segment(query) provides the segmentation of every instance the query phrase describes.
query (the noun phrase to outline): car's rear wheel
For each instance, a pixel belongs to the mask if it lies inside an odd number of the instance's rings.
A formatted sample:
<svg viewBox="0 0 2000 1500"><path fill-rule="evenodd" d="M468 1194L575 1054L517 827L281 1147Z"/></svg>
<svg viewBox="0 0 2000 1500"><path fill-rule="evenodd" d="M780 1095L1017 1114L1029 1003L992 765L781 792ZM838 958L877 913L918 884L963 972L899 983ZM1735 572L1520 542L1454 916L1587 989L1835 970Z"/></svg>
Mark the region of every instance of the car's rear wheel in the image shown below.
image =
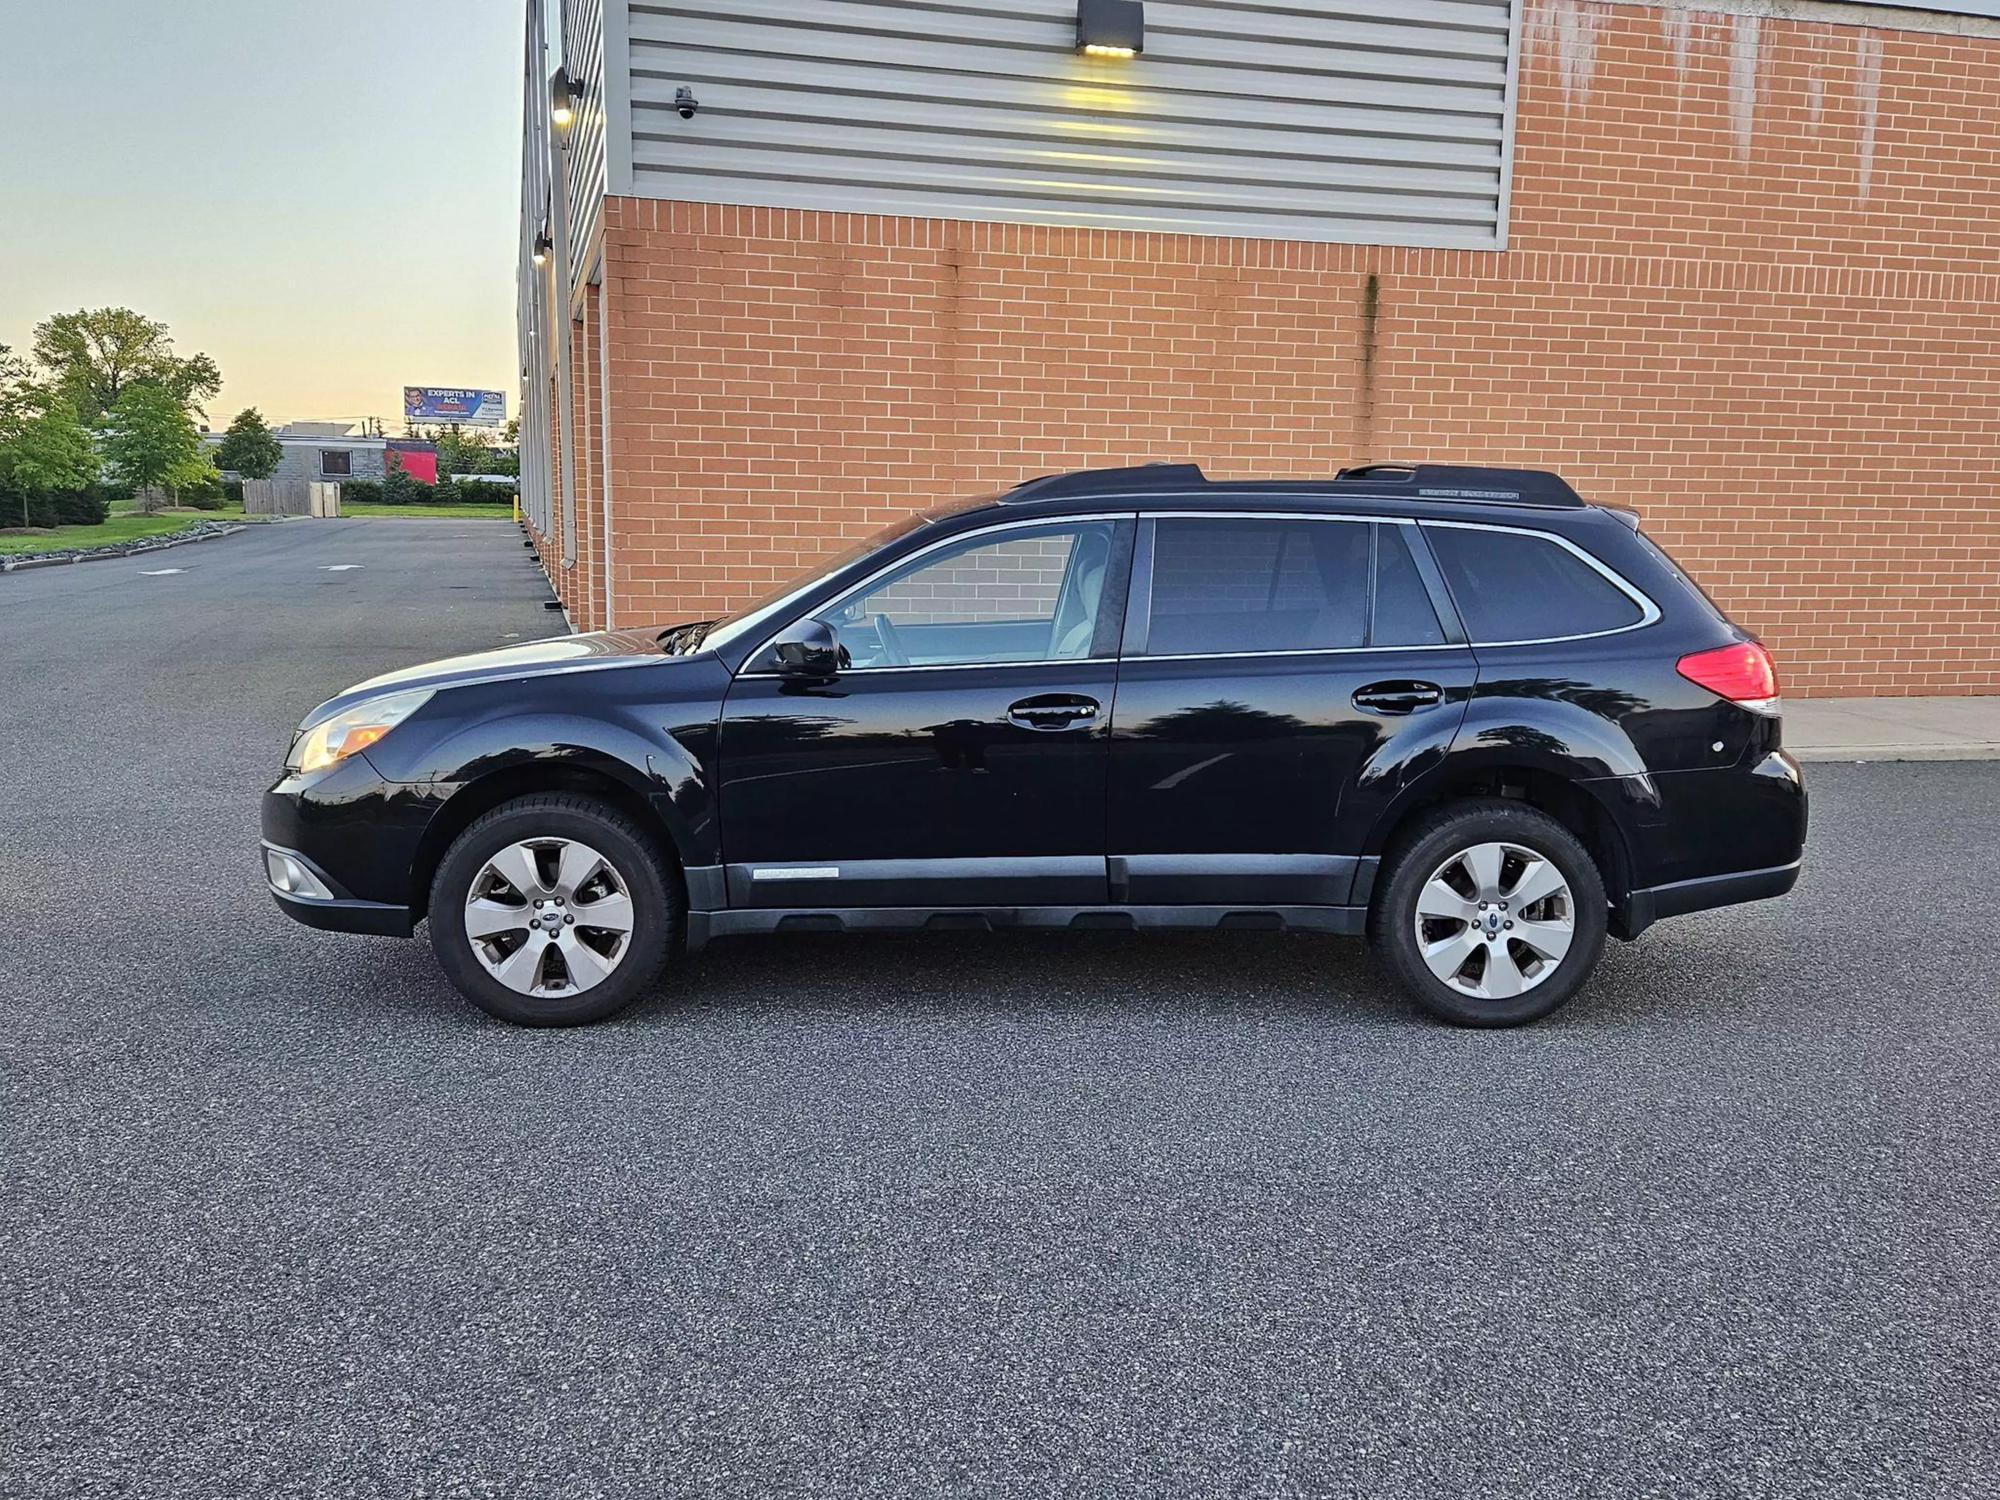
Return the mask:
<svg viewBox="0 0 2000 1500"><path fill-rule="evenodd" d="M1588 980L1601 954L1608 919L1602 875L1586 849L1564 825L1529 806L1495 799L1453 803L1428 815L1395 846L1384 874L1384 885L1371 913L1370 942L1421 1006L1442 1019L1466 1026L1511 1026L1537 1020L1559 1008Z"/></svg>
<svg viewBox="0 0 2000 1500"><path fill-rule="evenodd" d="M648 836L615 809L586 797L547 793L509 801L478 818L455 840L439 865L430 894L429 917L433 947L446 973L465 996L495 1017L526 1026L570 1026L598 1021L627 1006L653 982L666 960L681 919L676 884Z"/></svg>

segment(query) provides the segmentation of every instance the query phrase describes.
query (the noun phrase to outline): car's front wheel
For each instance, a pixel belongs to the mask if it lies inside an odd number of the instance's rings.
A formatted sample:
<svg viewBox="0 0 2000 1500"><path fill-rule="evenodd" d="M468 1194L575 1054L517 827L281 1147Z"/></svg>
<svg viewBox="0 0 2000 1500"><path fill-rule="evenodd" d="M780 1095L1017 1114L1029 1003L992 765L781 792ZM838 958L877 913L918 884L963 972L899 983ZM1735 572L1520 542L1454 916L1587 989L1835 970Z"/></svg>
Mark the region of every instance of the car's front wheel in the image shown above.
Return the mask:
<svg viewBox="0 0 2000 1500"><path fill-rule="evenodd" d="M438 866L430 893L429 916L433 948L448 977L475 1004L500 1019L527 1026L571 1026L602 1020L629 1004L652 983L666 960L681 917L675 884L645 833L613 808L583 796L545 793L509 801L479 817L455 840Z"/></svg>
<svg viewBox="0 0 2000 1500"><path fill-rule="evenodd" d="M1495 799L1452 803L1430 814L1401 840L1389 858L1384 888L1371 914L1370 940L1401 982L1427 1011L1454 1024L1485 1027L1518 1025L1545 1017L1566 1002L1589 977L1600 957L1607 927L1606 897L1600 872L1585 847L1557 820L1522 804Z"/></svg>

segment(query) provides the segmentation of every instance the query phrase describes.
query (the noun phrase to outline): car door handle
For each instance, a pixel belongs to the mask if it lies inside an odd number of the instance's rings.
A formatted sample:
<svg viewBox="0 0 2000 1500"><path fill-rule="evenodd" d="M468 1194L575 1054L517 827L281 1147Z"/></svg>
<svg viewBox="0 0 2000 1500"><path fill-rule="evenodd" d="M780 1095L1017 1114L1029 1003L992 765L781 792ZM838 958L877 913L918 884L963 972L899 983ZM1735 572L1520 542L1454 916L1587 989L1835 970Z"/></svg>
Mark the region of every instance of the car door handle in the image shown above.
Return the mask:
<svg viewBox="0 0 2000 1500"><path fill-rule="evenodd" d="M1358 689L1351 698L1355 706L1366 711L1388 715L1404 715L1437 705L1443 701L1443 691L1435 684L1412 681L1390 681L1371 684Z"/></svg>
<svg viewBox="0 0 2000 1500"><path fill-rule="evenodd" d="M1044 695L1017 701L1007 711L1008 720L1018 726L1040 731L1059 731L1088 725L1096 719L1100 706L1096 701L1084 697L1065 695Z"/></svg>

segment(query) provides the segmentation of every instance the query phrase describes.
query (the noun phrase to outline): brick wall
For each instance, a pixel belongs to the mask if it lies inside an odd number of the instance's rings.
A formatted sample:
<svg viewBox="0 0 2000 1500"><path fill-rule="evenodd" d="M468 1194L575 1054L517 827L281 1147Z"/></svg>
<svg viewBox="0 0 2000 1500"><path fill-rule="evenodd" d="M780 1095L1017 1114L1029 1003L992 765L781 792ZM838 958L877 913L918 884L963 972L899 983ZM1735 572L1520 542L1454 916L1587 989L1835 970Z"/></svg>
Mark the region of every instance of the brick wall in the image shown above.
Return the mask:
<svg viewBox="0 0 2000 1500"><path fill-rule="evenodd" d="M1791 692L2000 692L2000 273L2000 40L1569 0L1536 0L1526 22L1511 248L1499 254L1161 236L614 199L606 205L618 622L714 614L913 508L1055 469L1167 458L1196 460L1217 477L1320 475L1367 458L1408 457L1556 466L1591 497L1632 506L1741 621L1772 641ZM597 549L579 549L579 624L602 620Z"/></svg>

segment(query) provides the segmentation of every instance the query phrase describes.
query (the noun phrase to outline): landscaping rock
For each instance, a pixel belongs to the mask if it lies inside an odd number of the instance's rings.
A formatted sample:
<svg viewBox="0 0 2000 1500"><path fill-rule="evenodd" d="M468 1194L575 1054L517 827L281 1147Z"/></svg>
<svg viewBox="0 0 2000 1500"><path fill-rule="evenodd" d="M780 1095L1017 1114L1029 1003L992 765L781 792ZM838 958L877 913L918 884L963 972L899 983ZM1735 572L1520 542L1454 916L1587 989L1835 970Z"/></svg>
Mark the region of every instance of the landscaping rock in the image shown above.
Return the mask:
<svg viewBox="0 0 2000 1500"><path fill-rule="evenodd" d="M48 551L0 558L0 572L9 572L28 568L140 555L192 542L202 541L232 534L247 529L244 523L231 521L200 522L183 531L160 537L147 538L89 548L53 549Z"/></svg>

